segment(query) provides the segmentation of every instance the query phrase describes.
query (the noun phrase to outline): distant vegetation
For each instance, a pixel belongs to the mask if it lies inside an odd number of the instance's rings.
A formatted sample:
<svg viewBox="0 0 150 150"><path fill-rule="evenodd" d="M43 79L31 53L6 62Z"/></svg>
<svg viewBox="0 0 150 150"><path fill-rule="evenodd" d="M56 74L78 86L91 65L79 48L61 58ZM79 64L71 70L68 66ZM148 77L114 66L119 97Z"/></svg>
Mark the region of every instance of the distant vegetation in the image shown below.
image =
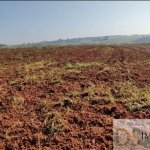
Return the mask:
<svg viewBox="0 0 150 150"><path fill-rule="evenodd" d="M138 39L138 40L135 41L135 43L150 43L150 36L143 36L143 37Z"/></svg>
<svg viewBox="0 0 150 150"><path fill-rule="evenodd" d="M88 45L115 45L128 44L145 43L150 43L150 35L140 35L134 34L136 35L118 35L106 36L90 37L79 38L67 39L61 39L54 41L45 41L37 43L33 43L29 45L36 46L40 46L57 45L77 45L81 46Z"/></svg>
<svg viewBox="0 0 150 150"><path fill-rule="evenodd" d="M0 44L0 47L8 46L7 45L3 44Z"/></svg>
<svg viewBox="0 0 150 150"><path fill-rule="evenodd" d="M32 43L25 43L18 45L10 45L7 47L28 47L39 46L43 46L58 45L63 46L68 45L66 46L75 45L81 46L96 45L114 45L131 44L146 43L150 43L150 35L141 35L136 34L132 35L116 35L106 36L88 37L80 38L64 39L60 39L53 41L44 41L36 43L30 42ZM0 47L5 46L7 46L3 44L0 44Z"/></svg>

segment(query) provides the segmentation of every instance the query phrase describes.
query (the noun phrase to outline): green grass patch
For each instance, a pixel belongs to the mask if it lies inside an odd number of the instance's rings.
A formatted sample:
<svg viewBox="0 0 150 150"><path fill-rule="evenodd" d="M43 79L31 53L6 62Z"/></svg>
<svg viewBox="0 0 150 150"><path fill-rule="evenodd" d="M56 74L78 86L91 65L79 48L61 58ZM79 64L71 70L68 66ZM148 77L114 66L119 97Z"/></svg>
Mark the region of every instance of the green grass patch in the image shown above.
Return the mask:
<svg viewBox="0 0 150 150"><path fill-rule="evenodd" d="M35 81L39 78L35 75L29 76L28 75L24 77L24 80L27 81Z"/></svg>
<svg viewBox="0 0 150 150"><path fill-rule="evenodd" d="M6 67L0 66L0 71L4 71L10 68Z"/></svg>
<svg viewBox="0 0 150 150"><path fill-rule="evenodd" d="M70 63L67 63L65 67L65 69L72 69L73 67L74 66Z"/></svg>
<svg viewBox="0 0 150 150"><path fill-rule="evenodd" d="M24 104L25 100L23 97L17 97L15 96L11 98L11 102L13 106L14 107L18 107Z"/></svg>
<svg viewBox="0 0 150 150"><path fill-rule="evenodd" d="M44 65L45 61L43 60L41 61L28 64L26 64L25 63L24 68L27 73L29 70L34 70L44 68Z"/></svg>
<svg viewBox="0 0 150 150"><path fill-rule="evenodd" d="M82 62L77 62L75 65L76 68L83 68L95 66L103 66L103 63L97 62L90 62L86 63Z"/></svg>
<svg viewBox="0 0 150 150"><path fill-rule="evenodd" d="M14 85L18 85L19 80L18 82L18 80L16 80L8 82L8 84L13 86Z"/></svg>
<svg viewBox="0 0 150 150"><path fill-rule="evenodd" d="M51 82L53 84L63 84L63 81L60 79L52 79Z"/></svg>

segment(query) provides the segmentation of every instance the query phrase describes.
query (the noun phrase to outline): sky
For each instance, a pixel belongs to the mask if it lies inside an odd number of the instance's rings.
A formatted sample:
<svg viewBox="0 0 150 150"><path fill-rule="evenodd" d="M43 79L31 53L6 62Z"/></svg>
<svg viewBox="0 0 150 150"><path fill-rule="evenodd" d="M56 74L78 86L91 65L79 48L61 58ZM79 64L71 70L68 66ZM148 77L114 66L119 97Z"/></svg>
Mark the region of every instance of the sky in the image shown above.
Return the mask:
<svg viewBox="0 0 150 150"><path fill-rule="evenodd" d="M109 35L121 35L144 34L150 34L150 1L87 1L29 1L0 1L0 44L6 44L10 45L28 43L46 41L51 41L61 39L84 37L104 36Z"/></svg>

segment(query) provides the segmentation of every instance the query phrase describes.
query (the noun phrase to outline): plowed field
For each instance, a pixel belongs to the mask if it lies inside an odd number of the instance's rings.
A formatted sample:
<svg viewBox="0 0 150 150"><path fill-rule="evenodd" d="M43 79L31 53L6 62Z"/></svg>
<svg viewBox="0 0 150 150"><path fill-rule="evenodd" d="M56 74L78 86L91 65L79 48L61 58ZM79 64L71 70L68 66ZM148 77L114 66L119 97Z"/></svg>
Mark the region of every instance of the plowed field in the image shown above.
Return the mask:
<svg viewBox="0 0 150 150"><path fill-rule="evenodd" d="M128 118L150 119L150 44L139 45L117 46L84 46L42 47L15 49L0 49L0 150L25 150L29 149L52 150L109 150L113 149L113 118L118 119Z"/></svg>

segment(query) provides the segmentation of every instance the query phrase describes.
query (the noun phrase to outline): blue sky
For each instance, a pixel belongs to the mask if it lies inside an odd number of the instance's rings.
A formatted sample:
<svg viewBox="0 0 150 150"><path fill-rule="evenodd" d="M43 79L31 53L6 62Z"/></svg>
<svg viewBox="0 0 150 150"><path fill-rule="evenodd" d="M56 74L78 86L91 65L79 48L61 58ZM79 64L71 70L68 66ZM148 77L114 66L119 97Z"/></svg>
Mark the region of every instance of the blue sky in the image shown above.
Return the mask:
<svg viewBox="0 0 150 150"><path fill-rule="evenodd" d="M0 1L0 44L18 44L35 42L46 41L50 41L60 39L74 38L83 37L102 36L109 35L120 35L143 34L150 34L150 2L148 1L143 2L141 1L92 1L54 1L31 1L33 2L26 1L22 2L22 1L5 2Z"/></svg>

